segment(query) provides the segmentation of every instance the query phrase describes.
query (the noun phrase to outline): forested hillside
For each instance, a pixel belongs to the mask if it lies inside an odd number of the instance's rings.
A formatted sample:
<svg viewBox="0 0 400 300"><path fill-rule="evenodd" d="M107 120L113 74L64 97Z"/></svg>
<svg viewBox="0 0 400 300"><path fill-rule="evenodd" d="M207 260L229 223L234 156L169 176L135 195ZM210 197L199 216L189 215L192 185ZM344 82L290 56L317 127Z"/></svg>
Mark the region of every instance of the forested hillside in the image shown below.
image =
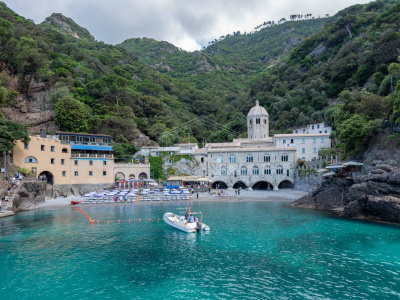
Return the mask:
<svg viewBox="0 0 400 300"><path fill-rule="evenodd" d="M271 129L277 132L289 131L292 127L324 120L334 126L334 136L346 153L354 155L360 151L371 136L380 131L383 123L396 122L400 116L400 97L396 88L400 75L398 60L400 44L400 5L398 0L387 0L349 7L330 18L287 22L265 28L250 34L233 33L211 42L205 49L191 53L183 51L168 43L147 39L130 39L115 47L96 41L87 30L60 14L54 14L38 25L16 14L0 2L0 106L5 117L23 116L16 121L27 122L36 116L35 126L45 126L52 131L51 123L57 125L60 130L111 134L120 145L121 155L134 151L133 144L141 145L150 143L146 135L163 145L190 140L195 142L229 140L246 131L246 114L256 99L269 110L271 118Z"/></svg>
<svg viewBox="0 0 400 300"><path fill-rule="evenodd" d="M228 122L234 114L240 122L235 127L230 129L245 131L245 117L250 107L254 105L254 101L249 101L249 94L250 88L255 79L270 68L286 60L293 49L301 43L303 39L323 29L326 19L319 19L301 20L267 27L253 33L245 33L235 32L221 37L217 40L211 41L208 46L201 51L189 52L182 50L167 42L161 42L146 38L135 38L124 41L120 45L138 56L139 61L143 62L160 72L167 74L211 95L221 98L224 107L225 115L218 116L218 120L223 123Z"/></svg>
<svg viewBox="0 0 400 300"><path fill-rule="evenodd" d="M189 121L196 115L206 115L214 118L222 108L221 99L198 90L180 81L154 71L143 63L138 62L137 57L123 48L96 42L87 30L80 27L70 19L58 14L54 14L39 26L8 9L4 3L0 3L0 105L8 117L23 113L38 113L45 109L54 110L54 122L63 131L102 133L111 134L116 142L131 142L140 138L142 132L155 141L165 132L165 142L175 142L180 135L182 141L190 135L194 140L201 139L206 133L201 124L192 125ZM180 127L174 134L168 134L168 128ZM45 126L52 119L46 119ZM187 125L179 127L183 122ZM43 89L40 94L38 88Z"/></svg>
<svg viewBox="0 0 400 300"><path fill-rule="evenodd" d="M341 142L346 153L354 155L364 148L369 138L381 130L382 121L395 121L398 117L398 95L395 89L400 74L397 63L399 54L400 42L399 26L400 22L400 1L390 1L377 1L364 5L356 5L340 11L328 21L322 31L308 38L292 52L287 63L273 68L258 81L251 89L251 98L260 100L260 103L266 107L275 123L273 127L280 131L289 131L291 127L324 120L333 125L335 129L334 136Z"/></svg>

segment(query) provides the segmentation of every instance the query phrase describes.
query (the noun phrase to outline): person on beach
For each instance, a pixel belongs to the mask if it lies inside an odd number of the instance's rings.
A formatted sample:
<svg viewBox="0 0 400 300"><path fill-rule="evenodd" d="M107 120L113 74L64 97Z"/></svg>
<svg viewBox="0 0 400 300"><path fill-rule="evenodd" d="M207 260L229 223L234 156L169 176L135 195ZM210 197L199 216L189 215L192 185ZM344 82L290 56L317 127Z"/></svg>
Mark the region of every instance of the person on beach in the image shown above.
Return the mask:
<svg viewBox="0 0 400 300"><path fill-rule="evenodd" d="M197 192L197 199L199 199L199 192Z"/></svg>
<svg viewBox="0 0 400 300"><path fill-rule="evenodd" d="M0 198L0 213L3 213L2 206L2 202Z"/></svg>
<svg viewBox="0 0 400 300"><path fill-rule="evenodd" d="M220 193L219 189L217 192L218 197L219 196L221 196Z"/></svg>

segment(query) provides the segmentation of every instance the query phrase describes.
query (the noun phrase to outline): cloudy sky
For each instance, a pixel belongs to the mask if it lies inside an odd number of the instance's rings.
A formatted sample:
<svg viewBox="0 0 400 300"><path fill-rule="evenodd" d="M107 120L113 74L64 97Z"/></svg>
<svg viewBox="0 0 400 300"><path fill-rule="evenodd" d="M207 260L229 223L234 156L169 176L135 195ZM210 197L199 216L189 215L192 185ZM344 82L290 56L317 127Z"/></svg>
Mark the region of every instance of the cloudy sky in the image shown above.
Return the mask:
<svg viewBox="0 0 400 300"><path fill-rule="evenodd" d="M54 12L59 13L71 18L77 23L89 30L96 39L111 44L116 44L133 37L146 37L169 42L188 51L192 51L207 45L209 41L235 31L248 32L258 25L266 21L278 20L284 16L287 20L291 14L303 14L312 13L315 17L327 14L333 15L340 10L353 4L370 2L370 0L337 0L333 1L319 0L204 0L49 0L2 0L9 7L19 14L38 23L40 23Z"/></svg>

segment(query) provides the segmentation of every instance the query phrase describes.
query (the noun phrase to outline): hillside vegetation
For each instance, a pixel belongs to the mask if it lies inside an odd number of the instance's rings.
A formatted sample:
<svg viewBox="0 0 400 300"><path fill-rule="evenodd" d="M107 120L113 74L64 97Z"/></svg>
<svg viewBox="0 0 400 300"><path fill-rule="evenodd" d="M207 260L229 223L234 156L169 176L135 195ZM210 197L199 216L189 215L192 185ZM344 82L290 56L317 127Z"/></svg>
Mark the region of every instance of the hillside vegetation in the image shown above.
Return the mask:
<svg viewBox="0 0 400 300"><path fill-rule="evenodd" d="M42 102L55 112L54 120L60 130L111 134L119 146L121 156L133 152L131 144L146 135L163 145L179 142L227 141L240 134L246 135L246 114L256 99L269 110L271 121L271 127L274 132L287 132L293 127L324 120L334 126L333 136L347 154L357 155L367 143L368 139L389 123L400 122L400 98L397 83L400 78L400 66L398 62L400 43L400 5L398 0L386 0L346 8L330 18L285 22L279 25L270 26L250 34L233 33L211 42L203 51L186 52L168 43L145 38L128 40L117 46L97 42L87 30L60 14L54 14L38 25L16 14L0 2L0 106L22 111L21 101ZM37 94L38 85L47 91L38 99Z"/></svg>

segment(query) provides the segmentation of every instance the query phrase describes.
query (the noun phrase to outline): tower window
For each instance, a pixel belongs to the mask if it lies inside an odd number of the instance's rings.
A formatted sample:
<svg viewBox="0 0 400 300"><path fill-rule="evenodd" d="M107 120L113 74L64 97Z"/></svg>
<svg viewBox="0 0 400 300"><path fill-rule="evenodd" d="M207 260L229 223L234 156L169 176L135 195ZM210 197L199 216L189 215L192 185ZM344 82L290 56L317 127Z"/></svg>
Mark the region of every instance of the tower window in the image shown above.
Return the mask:
<svg viewBox="0 0 400 300"><path fill-rule="evenodd" d="M264 120L264 124L267 124L267 120L265 118Z"/></svg>
<svg viewBox="0 0 400 300"><path fill-rule="evenodd" d="M256 124L260 124L260 118L256 118Z"/></svg>

